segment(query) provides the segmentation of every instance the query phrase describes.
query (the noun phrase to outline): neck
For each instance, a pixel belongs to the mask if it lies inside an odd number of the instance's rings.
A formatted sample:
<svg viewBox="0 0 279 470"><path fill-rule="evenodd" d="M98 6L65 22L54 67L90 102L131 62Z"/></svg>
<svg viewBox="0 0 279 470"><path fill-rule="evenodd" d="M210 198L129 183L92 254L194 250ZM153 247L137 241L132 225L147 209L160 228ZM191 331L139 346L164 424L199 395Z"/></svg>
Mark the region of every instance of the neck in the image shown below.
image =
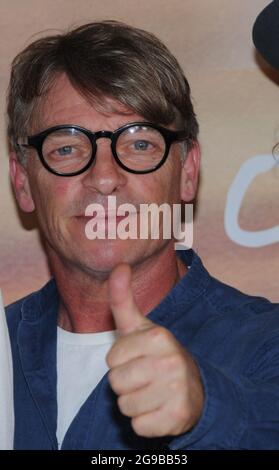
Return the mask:
<svg viewBox="0 0 279 470"><path fill-rule="evenodd" d="M60 296L60 305L58 315L58 325L66 330L78 333L100 332L116 329L110 309L108 301L107 276L100 278L92 273L85 272L66 263L50 248L49 258ZM139 264L132 266L132 287L136 304L144 315L148 314L163 299L176 283L185 273L187 269L182 262L176 255L173 245L169 244L160 251Z"/></svg>

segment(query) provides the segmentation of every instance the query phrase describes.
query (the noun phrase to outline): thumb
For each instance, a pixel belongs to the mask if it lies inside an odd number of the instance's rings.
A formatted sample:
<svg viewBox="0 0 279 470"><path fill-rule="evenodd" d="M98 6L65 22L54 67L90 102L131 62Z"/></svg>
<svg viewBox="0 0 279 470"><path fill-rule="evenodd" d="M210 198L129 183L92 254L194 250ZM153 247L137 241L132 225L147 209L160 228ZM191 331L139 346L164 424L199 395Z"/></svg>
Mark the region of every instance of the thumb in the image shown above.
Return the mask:
<svg viewBox="0 0 279 470"><path fill-rule="evenodd" d="M138 329L144 329L151 323L140 311L137 306L134 299L131 282L132 275L130 266L127 264L120 264L112 271L108 280L108 284L109 302L116 326L121 336L122 335L126 335Z"/></svg>

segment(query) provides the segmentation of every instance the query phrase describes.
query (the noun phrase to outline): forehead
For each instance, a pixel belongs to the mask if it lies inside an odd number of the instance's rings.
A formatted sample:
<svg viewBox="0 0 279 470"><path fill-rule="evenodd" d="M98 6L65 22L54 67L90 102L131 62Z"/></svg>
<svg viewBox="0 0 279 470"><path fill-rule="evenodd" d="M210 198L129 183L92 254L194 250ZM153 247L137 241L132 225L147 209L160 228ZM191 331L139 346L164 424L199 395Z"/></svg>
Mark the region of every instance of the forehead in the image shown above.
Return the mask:
<svg viewBox="0 0 279 470"><path fill-rule="evenodd" d="M112 119L114 120L120 117L127 117L128 121L142 118L128 107L116 100L104 96L97 99L86 97L73 86L67 76L64 73L57 78L45 96L41 98L37 111L36 121L32 127L34 132L39 132L39 131L52 126L62 124L85 124L84 120L88 118L97 120Z"/></svg>

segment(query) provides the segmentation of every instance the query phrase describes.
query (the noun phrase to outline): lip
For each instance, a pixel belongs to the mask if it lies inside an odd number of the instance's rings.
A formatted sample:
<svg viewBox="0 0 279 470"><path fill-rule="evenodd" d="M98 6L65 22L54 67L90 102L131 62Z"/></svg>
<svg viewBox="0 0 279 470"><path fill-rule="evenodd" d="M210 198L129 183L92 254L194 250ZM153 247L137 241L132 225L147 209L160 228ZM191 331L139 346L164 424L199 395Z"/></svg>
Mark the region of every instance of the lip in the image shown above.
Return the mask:
<svg viewBox="0 0 279 470"><path fill-rule="evenodd" d="M105 213L105 214L101 216L93 215L88 216L82 215L75 216L76 219L87 222L92 219L95 221L101 221L99 222L106 221L119 221L124 219L128 217L133 217L137 215L139 213L135 212L130 212L125 215L118 215L114 212L112 213Z"/></svg>

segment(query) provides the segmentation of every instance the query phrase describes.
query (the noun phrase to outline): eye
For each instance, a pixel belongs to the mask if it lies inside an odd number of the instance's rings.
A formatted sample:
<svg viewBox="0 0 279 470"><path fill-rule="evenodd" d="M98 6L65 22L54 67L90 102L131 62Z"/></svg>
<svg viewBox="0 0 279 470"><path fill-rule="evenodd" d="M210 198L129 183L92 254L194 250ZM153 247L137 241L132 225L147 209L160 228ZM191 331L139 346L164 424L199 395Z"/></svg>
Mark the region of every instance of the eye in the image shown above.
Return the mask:
<svg viewBox="0 0 279 470"><path fill-rule="evenodd" d="M135 141L133 145L134 145L135 150L147 150L149 149L151 145L150 142L149 142L145 140L137 140L139 141Z"/></svg>
<svg viewBox="0 0 279 470"><path fill-rule="evenodd" d="M57 152L60 156L71 155L73 151L73 147L71 146L64 146L59 148L58 147Z"/></svg>

